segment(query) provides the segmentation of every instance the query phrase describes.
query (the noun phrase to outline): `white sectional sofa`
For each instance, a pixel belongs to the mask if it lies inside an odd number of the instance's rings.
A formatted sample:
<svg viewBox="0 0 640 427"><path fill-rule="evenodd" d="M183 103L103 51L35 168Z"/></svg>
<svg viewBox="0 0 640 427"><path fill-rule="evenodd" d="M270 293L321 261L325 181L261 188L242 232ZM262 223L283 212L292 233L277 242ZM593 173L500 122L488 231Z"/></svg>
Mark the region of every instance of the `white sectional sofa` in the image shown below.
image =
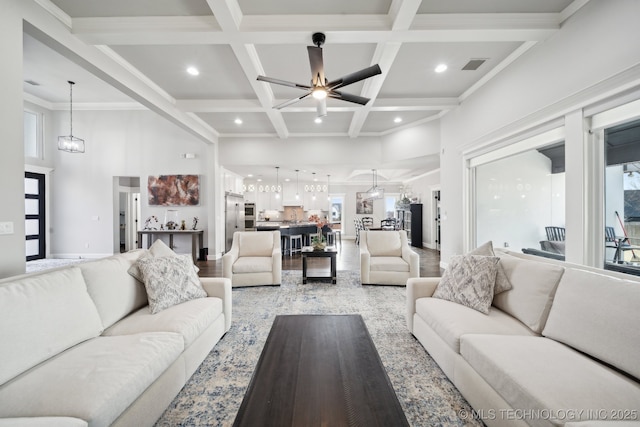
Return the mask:
<svg viewBox="0 0 640 427"><path fill-rule="evenodd" d="M640 282L624 275L516 253L499 252L500 262L513 288L495 296L488 315L456 303L432 297L440 278L414 278L407 281L407 326L474 409L474 413L460 416L480 418L488 426L589 426L640 425Z"/></svg>
<svg viewBox="0 0 640 427"><path fill-rule="evenodd" d="M172 306L152 315L148 307L145 286L126 271L148 250L139 250L56 270L10 278L0 281L0 426L152 426L214 346L229 329L231 322L231 282L222 278L202 278L201 283L208 296Z"/></svg>

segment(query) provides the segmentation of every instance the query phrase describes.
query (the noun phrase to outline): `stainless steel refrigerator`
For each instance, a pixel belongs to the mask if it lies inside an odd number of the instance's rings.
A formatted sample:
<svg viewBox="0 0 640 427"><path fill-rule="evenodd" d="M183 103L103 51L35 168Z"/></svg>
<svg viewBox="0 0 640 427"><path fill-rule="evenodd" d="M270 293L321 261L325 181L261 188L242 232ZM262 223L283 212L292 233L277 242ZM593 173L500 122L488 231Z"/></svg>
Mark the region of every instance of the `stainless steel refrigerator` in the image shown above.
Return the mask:
<svg viewBox="0 0 640 427"><path fill-rule="evenodd" d="M244 231L245 227L245 218L244 200L243 196L238 194L227 192L225 195L225 252L229 251L232 244L234 231Z"/></svg>

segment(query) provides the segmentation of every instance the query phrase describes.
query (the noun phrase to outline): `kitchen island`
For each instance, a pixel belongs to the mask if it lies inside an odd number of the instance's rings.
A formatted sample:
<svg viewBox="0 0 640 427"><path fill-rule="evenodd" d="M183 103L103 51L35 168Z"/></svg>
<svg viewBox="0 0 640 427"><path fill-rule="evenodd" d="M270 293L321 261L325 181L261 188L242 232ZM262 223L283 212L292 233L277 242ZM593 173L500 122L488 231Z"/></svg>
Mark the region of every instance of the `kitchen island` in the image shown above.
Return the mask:
<svg viewBox="0 0 640 427"><path fill-rule="evenodd" d="M283 222L261 221L256 223L256 231L268 231L279 230L283 241L282 243L283 253L287 250L288 246L285 244L289 241L287 236L296 235L301 235L302 239L303 245L310 245L310 235L318 233L318 228L315 222L289 222L287 221Z"/></svg>

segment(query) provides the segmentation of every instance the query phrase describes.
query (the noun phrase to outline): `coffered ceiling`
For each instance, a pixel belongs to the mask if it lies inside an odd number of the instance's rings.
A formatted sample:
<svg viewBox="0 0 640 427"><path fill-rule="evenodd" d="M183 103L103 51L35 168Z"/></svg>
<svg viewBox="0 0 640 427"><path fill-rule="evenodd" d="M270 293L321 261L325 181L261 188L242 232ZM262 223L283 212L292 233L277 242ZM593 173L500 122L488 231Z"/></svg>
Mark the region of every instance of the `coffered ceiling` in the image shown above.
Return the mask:
<svg viewBox="0 0 640 427"><path fill-rule="evenodd" d="M520 56L561 29L562 23L589 0L324 0L319 2L285 0L36 0L69 27L74 35L86 44L95 45L129 70L145 85L220 138L246 136L285 138L307 136L384 136L398 130L437 119L458 105ZM48 103L54 108L64 108L68 99L67 81L73 76L79 83L74 92L74 104L81 108L99 104L103 108L123 108L139 102L94 76L72 61L27 35L25 39L25 80L39 85L24 83L24 89L30 98ZM312 45L311 34L321 31L327 36L323 47L325 74L331 80L375 64L380 64L382 74L344 88L345 92L372 98L366 106L330 99L323 123L315 123L315 99L305 100L280 110L271 107L305 93L297 89L256 81L258 74L308 85L311 77L306 46ZM467 63L481 59L476 69L464 70ZM189 75L186 70L191 65L199 70L199 76ZM440 73L434 71L438 64L447 64L447 71Z"/></svg>

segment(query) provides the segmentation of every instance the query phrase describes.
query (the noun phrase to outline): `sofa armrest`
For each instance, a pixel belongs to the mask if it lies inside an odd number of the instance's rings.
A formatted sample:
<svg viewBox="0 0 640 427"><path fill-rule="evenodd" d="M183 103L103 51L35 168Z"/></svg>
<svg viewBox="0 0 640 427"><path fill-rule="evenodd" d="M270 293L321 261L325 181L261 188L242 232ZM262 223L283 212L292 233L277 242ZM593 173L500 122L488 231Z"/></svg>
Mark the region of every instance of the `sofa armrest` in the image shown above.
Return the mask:
<svg viewBox="0 0 640 427"><path fill-rule="evenodd" d="M432 296L441 278L439 277L427 277L423 278L410 278L407 282L407 295L406 300L407 304L406 309L406 320L409 331L413 333L413 317L416 311L416 307L415 304L417 299Z"/></svg>
<svg viewBox="0 0 640 427"><path fill-rule="evenodd" d="M87 421L78 418L62 416L35 416L33 417L5 418L0 418L0 427L84 427L88 426Z"/></svg>
<svg viewBox="0 0 640 427"><path fill-rule="evenodd" d="M222 299L223 303L223 309L225 317L225 331L228 331L231 325L232 315L232 287L231 280L227 278L222 278L202 277L200 280L204 289L209 297L217 297Z"/></svg>
<svg viewBox="0 0 640 427"><path fill-rule="evenodd" d="M232 271L233 265L237 260L239 256L239 249L232 247L229 252L225 253L222 258L223 270L223 277L230 279L232 278Z"/></svg>
<svg viewBox="0 0 640 427"><path fill-rule="evenodd" d="M366 246L360 246L360 259L361 281L362 284L366 284L370 283L370 260L371 256L369 251L367 250Z"/></svg>

